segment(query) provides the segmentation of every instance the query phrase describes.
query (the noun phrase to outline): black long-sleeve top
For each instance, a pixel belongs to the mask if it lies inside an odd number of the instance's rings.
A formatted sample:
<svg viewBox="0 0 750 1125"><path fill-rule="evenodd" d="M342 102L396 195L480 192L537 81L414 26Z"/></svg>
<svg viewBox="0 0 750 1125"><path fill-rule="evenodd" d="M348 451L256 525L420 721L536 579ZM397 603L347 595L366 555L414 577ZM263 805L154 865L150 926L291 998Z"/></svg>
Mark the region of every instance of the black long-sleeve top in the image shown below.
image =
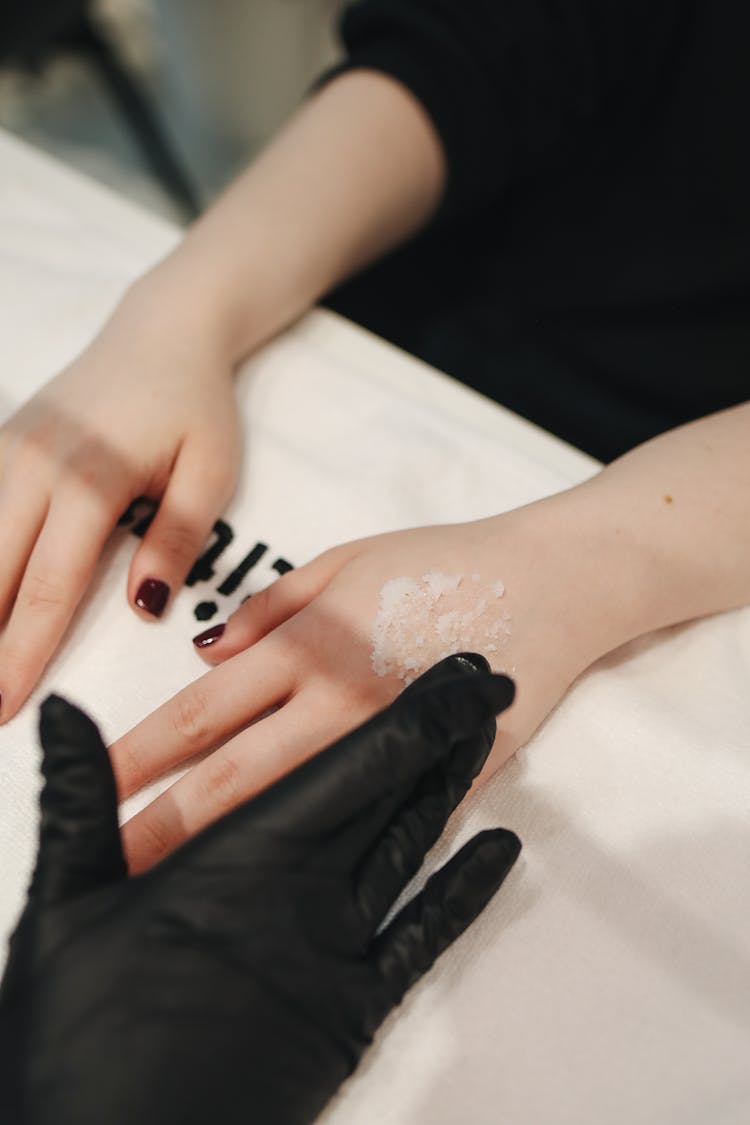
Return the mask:
<svg viewBox="0 0 750 1125"><path fill-rule="evenodd" d="M348 55L342 69L364 67L386 72L405 84L423 104L443 141L449 173L445 203L426 232L332 296L334 307L604 460L673 425L750 398L750 7L739 0L361 0L345 10L341 31Z"/></svg>

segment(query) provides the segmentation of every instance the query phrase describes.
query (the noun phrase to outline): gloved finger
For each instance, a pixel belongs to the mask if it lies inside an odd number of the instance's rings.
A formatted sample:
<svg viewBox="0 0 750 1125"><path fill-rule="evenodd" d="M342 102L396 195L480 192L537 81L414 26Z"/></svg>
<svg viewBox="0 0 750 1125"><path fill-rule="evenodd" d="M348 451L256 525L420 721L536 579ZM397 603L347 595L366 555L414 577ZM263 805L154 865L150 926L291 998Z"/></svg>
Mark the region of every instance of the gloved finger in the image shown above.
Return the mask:
<svg viewBox="0 0 750 1125"><path fill-rule="evenodd" d="M378 1023L403 997L406 992L429 970L440 955L472 924L500 887L521 851L521 842L515 834L505 829L483 831L471 839L446 865L430 878L423 889L396 917L372 945L371 957L383 986L382 998L383 1006L377 1019Z"/></svg>
<svg viewBox="0 0 750 1125"><path fill-rule="evenodd" d="M44 524L32 552L7 626L0 642L0 691L2 698L0 720L7 721L18 711L41 676L46 665L59 644L90 581L103 547L115 521L116 502L110 506L108 498L89 488L67 486L55 492Z"/></svg>
<svg viewBox="0 0 750 1125"><path fill-rule="evenodd" d="M449 757L440 762L421 778L414 790L391 819L383 833L363 860L355 876L354 889L360 916L367 932L374 933L395 900L419 869L426 854L440 836L450 815L460 803L484 765L493 746L495 727L489 722L476 736L456 745Z"/></svg>
<svg viewBox="0 0 750 1125"><path fill-rule="evenodd" d="M426 852L442 830L447 819L482 768L492 748L496 731L494 717L490 716L485 724L467 738L446 747L446 753L413 784L400 789L387 791L337 832L321 850L320 862L344 857L363 856L359 870L354 877L354 885L365 928L379 924L388 907L414 872L419 868ZM489 674L489 663L478 654L455 654L432 667L402 693L401 700L412 699L426 692L436 693L458 678ZM509 683L508 704L512 701L514 686Z"/></svg>
<svg viewBox="0 0 750 1125"><path fill-rule="evenodd" d="M180 588L209 536L217 516L227 503L235 481L235 462L231 456L224 457L213 451L190 447L181 450L155 516L132 561L128 582L128 598L146 620L161 617L171 596Z"/></svg>
<svg viewBox="0 0 750 1125"><path fill-rule="evenodd" d="M356 829L347 836L346 854L353 869L380 834L394 810L394 802L385 801L374 815L369 815L377 802L393 793L398 806L417 783L418 778L459 743L478 736L499 711L508 706L514 695L514 685L507 677L474 673L468 675L463 671L448 679L439 678L437 686L396 702L300 766L263 795L263 815L273 815L282 823L294 824L296 832L320 839L343 829L356 820Z"/></svg>
<svg viewBox="0 0 750 1125"><path fill-rule="evenodd" d="M121 845L118 825L116 788L106 749L96 726L84 712L57 696L51 695L42 703L40 717L40 737L43 751L42 770L45 781L40 798L41 819L37 862L29 895L48 901L60 901L126 877L127 871Z"/></svg>
<svg viewBox="0 0 750 1125"><path fill-rule="evenodd" d="M436 688L440 682L454 678L458 674L471 675L477 673L491 673L490 664L484 656L475 652L464 652L451 655L441 660L422 674L402 691L399 698L404 701L426 690Z"/></svg>
<svg viewBox="0 0 750 1125"><path fill-rule="evenodd" d="M302 850L321 870L351 872L406 799L403 789L388 788L386 792L369 791L365 805L353 815L343 815L333 790L328 801L324 787L316 780L308 786L305 777L320 778L317 769L306 772L320 756L319 748L332 738L341 720L327 699L317 698L315 691L302 689L280 709L247 729L197 765L122 829L131 870L138 871L154 862L203 827L283 774L287 775L194 841L193 865L228 868L261 861L259 849L270 843L270 852L262 861L275 862L287 855L285 840L297 856ZM462 781L467 770L479 769L493 736L489 732L479 757L472 748L471 765L462 762ZM480 674L463 666L458 675L478 678ZM360 756L366 752L366 746L354 745L350 753ZM442 688L446 680L441 676L429 674ZM271 641L267 638L258 645L256 653ZM416 752L412 743L404 753ZM470 757L462 745L463 758Z"/></svg>

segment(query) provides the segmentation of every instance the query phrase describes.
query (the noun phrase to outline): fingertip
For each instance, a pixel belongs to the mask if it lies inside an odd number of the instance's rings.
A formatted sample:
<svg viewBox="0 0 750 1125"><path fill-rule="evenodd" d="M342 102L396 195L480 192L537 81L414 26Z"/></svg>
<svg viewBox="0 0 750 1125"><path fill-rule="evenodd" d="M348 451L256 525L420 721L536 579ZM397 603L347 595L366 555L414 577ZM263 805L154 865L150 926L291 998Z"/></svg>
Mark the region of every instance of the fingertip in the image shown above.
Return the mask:
<svg viewBox="0 0 750 1125"><path fill-rule="evenodd" d="M483 659L470 654L459 654L439 663L417 680L398 697L395 706L410 696L415 701L424 721L434 716L451 740L470 736L491 727L491 737L479 768L483 766L495 737L495 716L509 707L515 695L515 685L509 677L483 670Z"/></svg>
<svg viewBox="0 0 750 1125"><path fill-rule="evenodd" d="M516 693L516 686L514 680L504 673L494 673L484 681L482 689L487 694L496 715L509 708L514 701Z"/></svg>
<svg viewBox="0 0 750 1125"><path fill-rule="evenodd" d="M475 722L479 719L492 720L510 707L515 697L515 685L513 680L505 674L481 671L462 680L457 678L443 688L451 693L455 701L454 706L462 707L466 717L473 716Z"/></svg>
<svg viewBox="0 0 750 1125"><path fill-rule="evenodd" d="M219 623L201 632L192 638L192 643L198 655L211 664L218 663L222 660L221 646L219 643L224 635L226 628L226 623Z"/></svg>
<svg viewBox="0 0 750 1125"><path fill-rule="evenodd" d="M226 500L235 476L234 470L225 466L231 450L227 447L217 466L212 448L201 440L186 440L179 450L155 512L132 559L128 584L129 601L144 619L160 618L185 582L216 528L216 520Z"/></svg>
<svg viewBox="0 0 750 1125"><path fill-rule="evenodd" d="M50 693L42 702L40 706L40 719L43 721L56 721L60 716L64 715L71 706L64 698L54 693Z"/></svg>
<svg viewBox="0 0 750 1125"><path fill-rule="evenodd" d="M133 598L133 604L136 609L140 610L147 620L157 619L161 617L165 611L170 598L171 589L170 584L161 579L153 577L146 577L139 583Z"/></svg>
<svg viewBox="0 0 750 1125"><path fill-rule="evenodd" d="M192 640L193 645L198 654L210 665L217 665L253 645L265 635L266 590L243 602L229 617L226 622L218 623L197 634Z"/></svg>
<svg viewBox="0 0 750 1125"><path fill-rule="evenodd" d="M453 891L454 899L462 903L464 911L469 915L474 916L483 909L503 883L519 856L522 848L520 839L513 831L503 828L482 831L474 836L459 854L461 858L456 867Z"/></svg>
<svg viewBox="0 0 750 1125"><path fill-rule="evenodd" d="M462 652L446 659L445 665L455 671L473 672L475 676L471 681L490 705L496 715L510 707L514 700L516 689L514 681L505 673L493 673L487 659L481 654L474 652Z"/></svg>
<svg viewBox="0 0 750 1125"><path fill-rule="evenodd" d="M43 700L39 709L39 734L42 745L48 742L50 737L54 737L61 724L64 722L71 707L62 697L52 693ZM2 714L2 709L0 709L0 717Z"/></svg>
<svg viewBox="0 0 750 1125"><path fill-rule="evenodd" d="M476 920L500 888L521 850L520 840L512 831L500 828L483 831L474 836L441 868L430 877L422 891L401 910L376 940L376 955L384 980L389 984L388 1009L392 1006Z"/></svg>
<svg viewBox="0 0 750 1125"><path fill-rule="evenodd" d="M522 850L522 842L515 832L506 828L496 828L482 831L477 836L480 842L480 846L484 848L485 856L502 861L507 864L507 871L511 868L518 858Z"/></svg>
<svg viewBox="0 0 750 1125"><path fill-rule="evenodd" d="M28 691L20 697L14 698L11 693L6 690L0 693L0 726L4 725L11 720L17 715L27 698L29 693Z"/></svg>
<svg viewBox="0 0 750 1125"><path fill-rule="evenodd" d="M475 652L462 652L447 658L445 663L450 666L480 673L487 673L492 672L488 661L482 654Z"/></svg>
<svg viewBox="0 0 750 1125"><path fill-rule="evenodd" d="M73 741L81 741L88 737L95 737L101 742L101 735L95 723L82 709L53 692L45 698L40 707L39 725L40 739L43 745L52 740L56 741L62 738Z"/></svg>
<svg viewBox="0 0 750 1125"><path fill-rule="evenodd" d="M444 684L458 682L481 675L489 674L490 668L485 658L475 653L468 652L448 655L430 667L400 693L402 699L428 693L439 693Z"/></svg>

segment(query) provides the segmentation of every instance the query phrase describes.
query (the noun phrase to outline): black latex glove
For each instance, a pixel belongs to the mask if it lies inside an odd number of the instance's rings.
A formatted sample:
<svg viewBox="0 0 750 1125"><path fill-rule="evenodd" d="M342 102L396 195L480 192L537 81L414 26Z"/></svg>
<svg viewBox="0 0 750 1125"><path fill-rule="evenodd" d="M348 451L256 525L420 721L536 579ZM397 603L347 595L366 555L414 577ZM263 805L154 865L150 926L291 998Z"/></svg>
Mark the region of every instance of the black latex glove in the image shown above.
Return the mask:
<svg viewBox="0 0 750 1125"><path fill-rule="evenodd" d="M44 751L39 854L27 905L14 935L0 997L0 1115L5 1125L207 1125L292 1125L312 1121L354 1067L386 1014L483 909L518 856L520 842L506 830L483 832L466 845L380 934L378 926L486 760L495 733L494 715L514 697L511 680L484 672L479 658L452 657L414 684L391 707L198 836L144 875L128 880L117 825L116 791L106 751L92 721L56 696L42 704L41 738Z"/></svg>

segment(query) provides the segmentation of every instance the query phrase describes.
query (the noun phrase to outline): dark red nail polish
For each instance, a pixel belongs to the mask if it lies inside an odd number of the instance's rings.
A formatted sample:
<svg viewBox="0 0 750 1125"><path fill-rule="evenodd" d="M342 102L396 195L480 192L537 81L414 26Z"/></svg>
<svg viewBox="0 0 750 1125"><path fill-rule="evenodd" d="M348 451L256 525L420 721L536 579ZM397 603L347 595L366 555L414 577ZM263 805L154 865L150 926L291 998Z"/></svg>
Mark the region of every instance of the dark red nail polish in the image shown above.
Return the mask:
<svg viewBox="0 0 750 1125"><path fill-rule="evenodd" d="M168 584L158 579L150 578L144 580L139 588L135 598L135 605L156 617L160 617L165 609L170 593L170 588Z"/></svg>
<svg viewBox="0 0 750 1125"><path fill-rule="evenodd" d="M202 648L210 646L224 634L226 627L224 623L220 623L202 632L193 638L193 644L198 648Z"/></svg>

